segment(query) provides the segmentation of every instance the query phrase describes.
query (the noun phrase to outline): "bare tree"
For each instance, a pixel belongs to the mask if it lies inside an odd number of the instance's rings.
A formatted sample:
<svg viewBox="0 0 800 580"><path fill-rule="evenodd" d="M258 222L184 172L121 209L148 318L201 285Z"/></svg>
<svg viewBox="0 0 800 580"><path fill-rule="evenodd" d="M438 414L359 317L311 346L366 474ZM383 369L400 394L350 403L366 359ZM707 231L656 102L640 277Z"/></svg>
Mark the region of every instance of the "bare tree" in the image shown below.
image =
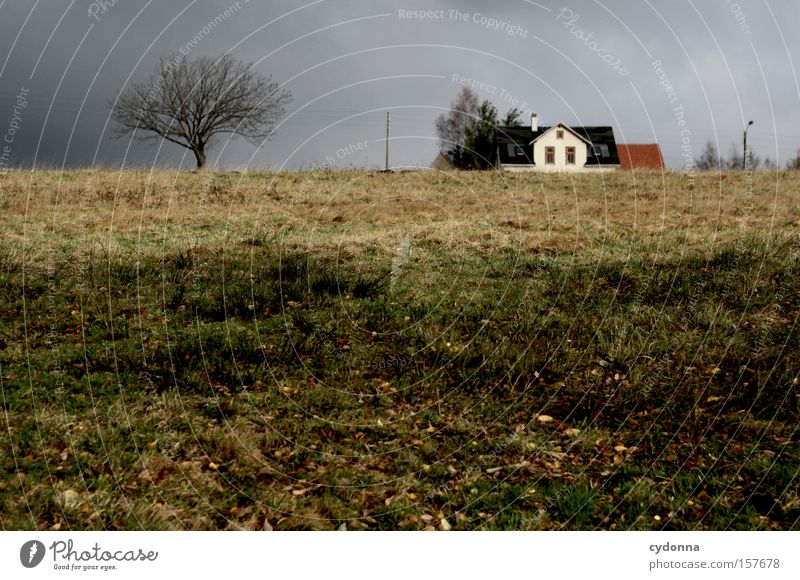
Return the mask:
<svg viewBox="0 0 800 580"><path fill-rule="evenodd" d="M727 169L732 170L744 170L745 168L743 155L741 153L737 144L733 143L735 144L731 144L729 156L727 160Z"/></svg>
<svg viewBox="0 0 800 580"><path fill-rule="evenodd" d="M123 135L133 132L137 139L164 139L189 149L195 154L198 170L206 165L206 150L213 138L221 133L237 134L258 145L270 137L291 98L289 91L279 90L279 83L252 70L250 65L239 62L229 55L216 59L203 56L191 61L177 55L162 58L158 69L148 81L133 85L120 95L113 107L113 116L119 125L116 134Z"/></svg>
<svg viewBox="0 0 800 580"><path fill-rule="evenodd" d="M468 130L477 120L480 106L478 95L468 87L464 86L450 106L450 110L446 114L442 114L435 120L435 126L440 142L440 149L453 160L457 159L466 141Z"/></svg>
<svg viewBox="0 0 800 580"><path fill-rule="evenodd" d="M760 156L756 155L752 150L748 149L746 169L750 171L757 171L761 168L762 164L762 160Z"/></svg>
<svg viewBox="0 0 800 580"><path fill-rule="evenodd" d="M711 141L707 142L704 150L700 157L696 161L696 168L703 171L715 170L719 170L720 166L724 166L725 164L724 160L720 159L716 146Z"/></svg>
<svg viewBox="0 0 800 580"><path fill-rule="evenodd" d="M794 158L790 159L787 163L786 168L790 171L800 171L800 151L799 149Z"/></svg>

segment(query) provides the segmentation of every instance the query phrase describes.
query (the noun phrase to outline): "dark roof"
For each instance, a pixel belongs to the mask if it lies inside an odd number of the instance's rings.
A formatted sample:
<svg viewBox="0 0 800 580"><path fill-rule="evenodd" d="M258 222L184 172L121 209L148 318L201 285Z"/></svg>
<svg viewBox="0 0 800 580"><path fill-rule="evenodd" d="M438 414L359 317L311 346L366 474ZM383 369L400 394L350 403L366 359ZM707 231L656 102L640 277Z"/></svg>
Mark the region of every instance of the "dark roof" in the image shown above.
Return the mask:
<svg viewBox="0 0 800 580"><path fill-rule="evenodd" d="M503 164L533 164L533 148L530 142L537 137L537 133L532 133L530 126L523 126L519 127L513 126L498 126L496 132L498 147L499 161ZM509 149L509 144L513 148L518 148L518 154L521 150L522 155L511 155Z"/></svg>
<svg viewBox="0 0 800 580"><path fill-rule="evenodd" d="M650 170L664 170L665 166L659 144L619 144L617 147L621 164L621 170L628 170L639 169Z"/></svg>
<svg viewBox="0 0 800 580"><path fill-rule="evenodd" d="M504 164L529 164L534 163L532 142L553 127L540 127L538 131L532 132L529 126L518 127L498 126L496 132L500 162ZM598 155L593 155L590 150L587 160L587 166L596 165L619 165L620 161L612 126L597 126L575 127L568 127L589 141L595 146L599 148ZM510 155L508 144L515 148L521 148L524 155Z"/></svg>
<svg viewBox="0 0 800 580"><path fill-rule="evenodd" d="M595 146L600 146L602 150L600 155L593 154L590 150L587 160L587 165L618 165L620 162L612 127L608 126L591 126L587 127L572 127L573 130L583 136ZM608 150L606 155L606 147Z"/></svg>

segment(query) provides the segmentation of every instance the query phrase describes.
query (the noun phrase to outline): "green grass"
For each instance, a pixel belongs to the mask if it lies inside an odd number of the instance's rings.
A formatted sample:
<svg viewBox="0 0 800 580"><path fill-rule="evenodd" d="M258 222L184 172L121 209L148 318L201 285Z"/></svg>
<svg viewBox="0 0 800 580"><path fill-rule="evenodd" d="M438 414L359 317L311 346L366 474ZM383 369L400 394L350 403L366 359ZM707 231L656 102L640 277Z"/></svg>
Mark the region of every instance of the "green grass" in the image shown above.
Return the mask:
<svg viewBox="0 0 800 580"><path fill-rule="evenodd" d="M57 244L50 266L21 259L13 239L0 245L0 358L4 432L0 452L0 525L4 529L442 529L792 529L798 526L798 305L800 301L800 247L796 236L752 232L733 241L665 248L659 239L597 235L589 252L529 252L489 245L457 248L417 239L411 259L392 275L392 262L365 249L307 251L260 232L218 246L193 243L161 252L84 253L79 265Z"/></svg>

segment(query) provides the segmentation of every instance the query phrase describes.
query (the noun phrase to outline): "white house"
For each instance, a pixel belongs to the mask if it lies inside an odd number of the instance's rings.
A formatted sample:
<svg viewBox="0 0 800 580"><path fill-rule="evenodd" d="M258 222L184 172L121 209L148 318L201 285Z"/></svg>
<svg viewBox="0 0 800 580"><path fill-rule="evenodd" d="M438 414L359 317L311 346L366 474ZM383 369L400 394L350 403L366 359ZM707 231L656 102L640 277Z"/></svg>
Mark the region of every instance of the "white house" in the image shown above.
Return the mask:
<svg viewBox="0 0 800 580"><path fill-rule="evenodd" d="M534 165L538 170L544 172L571 172L584 170L588 155L588 150L593 144L564 124L557 124L544 132L532 141L534 159L543 161Z"/></svg>
<svg viewBox="0 0 800 580"><path fill-rule="evenodd" d="M512 171L569 172L610 171L619 169L620 163L612 127L571 127L561 123L548 127L539 127L537 114L531 116L531 127L497 127L497 160L499 168Z"/></svg>

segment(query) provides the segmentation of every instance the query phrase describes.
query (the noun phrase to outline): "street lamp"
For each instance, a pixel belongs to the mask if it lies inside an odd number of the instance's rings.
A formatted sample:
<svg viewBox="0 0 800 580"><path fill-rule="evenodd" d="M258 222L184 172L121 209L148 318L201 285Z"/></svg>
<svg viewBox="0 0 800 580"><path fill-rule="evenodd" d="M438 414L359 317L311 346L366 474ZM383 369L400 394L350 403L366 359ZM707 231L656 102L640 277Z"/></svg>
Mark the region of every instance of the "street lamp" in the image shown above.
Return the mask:
<svg viewBox="0 0 800 580"><path fill-rule="evenodd" d="M755 122L751 120L746 127L744 133L744 140L743 163L743 169L747 171L748 165L748 159L747 138L747 134L749 129Z"/></svg>

